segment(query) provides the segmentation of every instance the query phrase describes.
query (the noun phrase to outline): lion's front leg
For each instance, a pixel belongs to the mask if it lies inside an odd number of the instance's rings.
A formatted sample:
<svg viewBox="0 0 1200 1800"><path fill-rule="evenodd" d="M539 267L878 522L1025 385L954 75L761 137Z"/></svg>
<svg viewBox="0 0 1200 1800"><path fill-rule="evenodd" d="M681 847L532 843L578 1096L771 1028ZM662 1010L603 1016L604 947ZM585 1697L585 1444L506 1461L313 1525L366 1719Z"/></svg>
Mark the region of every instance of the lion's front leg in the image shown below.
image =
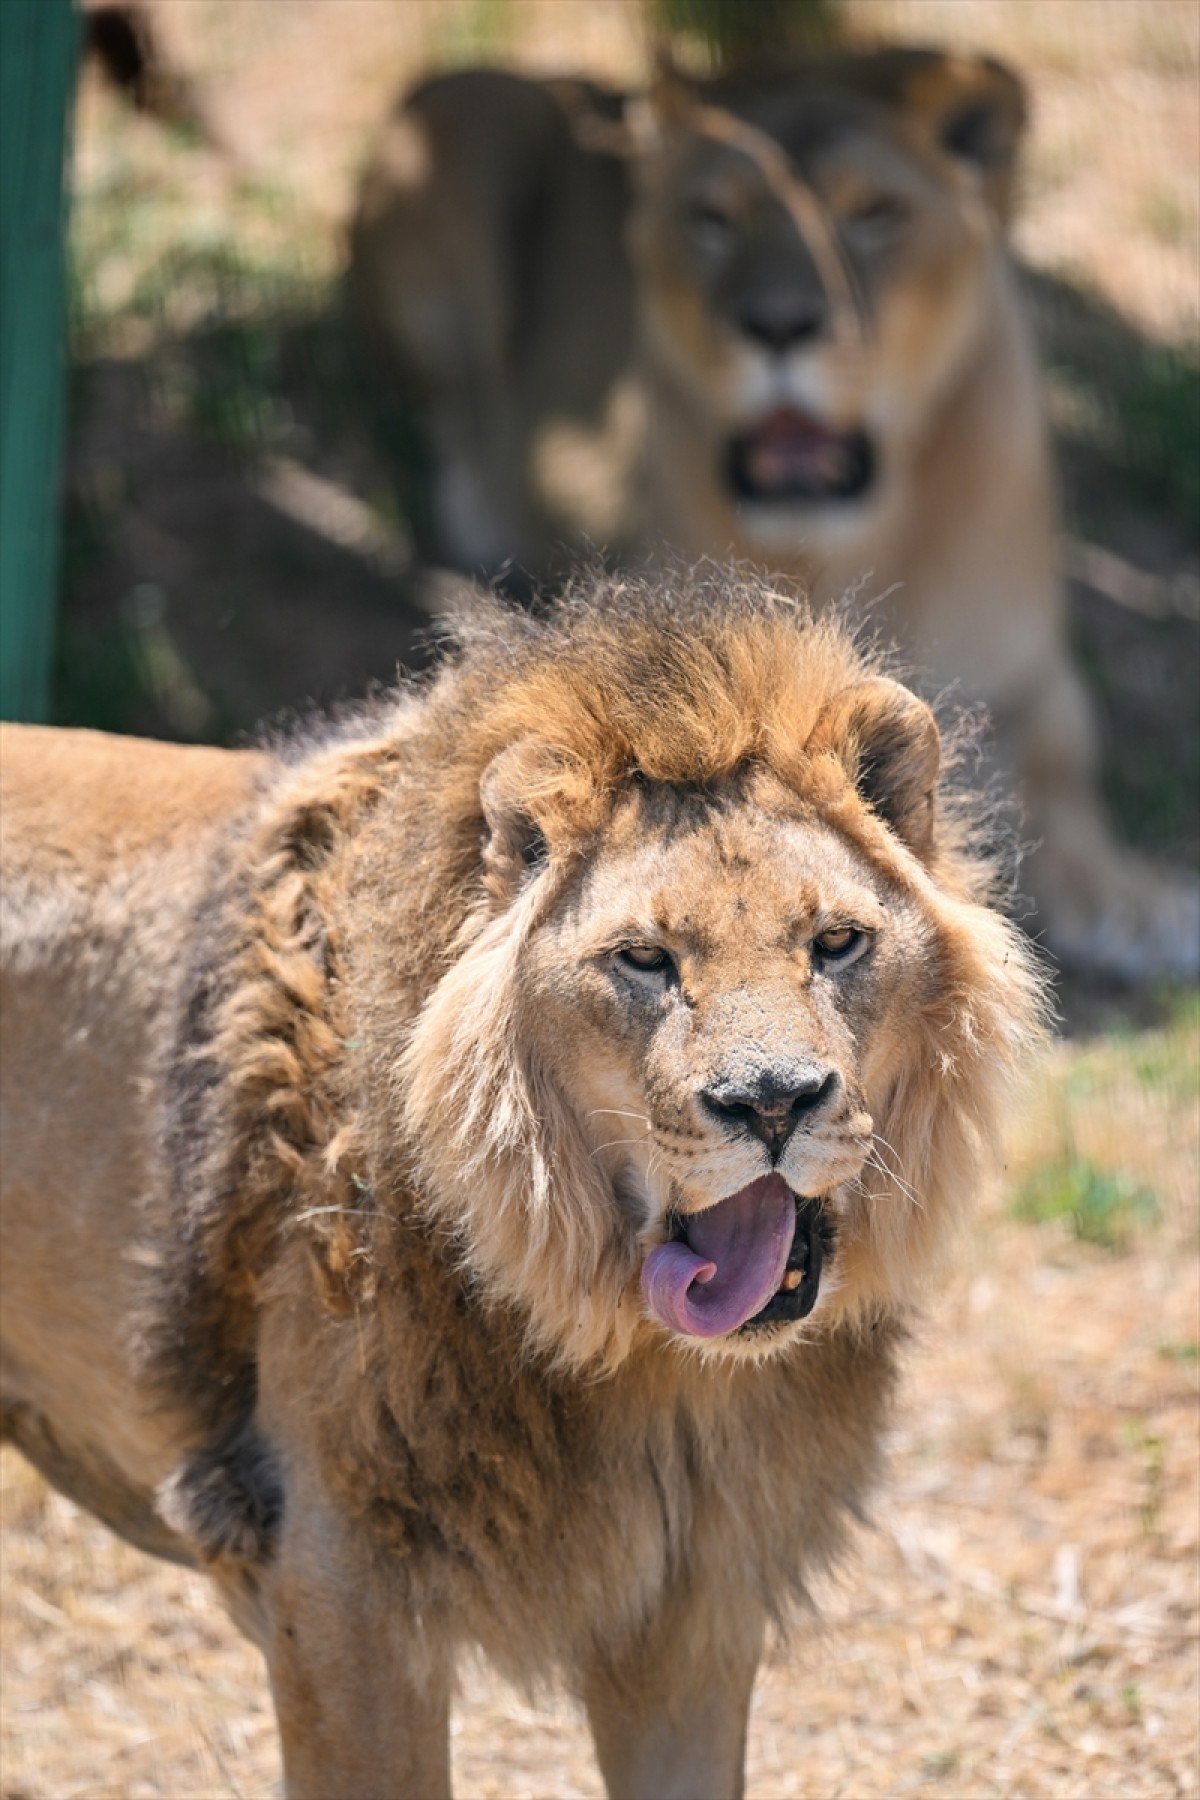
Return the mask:
<svg viewBox="0 0 1200 1800"><path fill-rule="evenodd" d="M263 1588L266 1616L265 1648L282 1743L286 1795L291 1800L438 1800L450 1795L449 1730L449 1673L443 1661L417 1648L397 1596L365 1544L331 1515L310 1512L286 1522L278 1561Z"/></svg>
<svg viewBox="0 0 1200 1800"><path fill-rule="evenodd" d="M763 1642L763 1622L758 1607L738 1594L678 1592L636 1639L596 1660L586 1673L583 1694L603 1778L612 1800L739 1800L743 1793L748 1709Z"/></svg>

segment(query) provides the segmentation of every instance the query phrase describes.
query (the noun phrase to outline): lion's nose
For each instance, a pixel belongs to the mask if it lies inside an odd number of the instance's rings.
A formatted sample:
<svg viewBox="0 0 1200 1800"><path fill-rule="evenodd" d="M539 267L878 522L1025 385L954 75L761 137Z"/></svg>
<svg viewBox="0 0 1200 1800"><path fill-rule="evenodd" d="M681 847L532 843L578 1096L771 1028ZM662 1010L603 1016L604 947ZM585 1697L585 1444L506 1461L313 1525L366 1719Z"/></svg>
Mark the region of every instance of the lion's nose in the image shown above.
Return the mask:
<svg viewBox="0 0 1200 1800"><path fill-rule="evenodd" d="M837 1089L839 1079L835 1070L819 1064L807 1064L800 1068L764 1072L751 1081L719 1080L700 1092L701 1103L724 1125L747 1130L766 1145L774 1159L778 1158L801 1118L807 1117L829 1101Z"/></svg>

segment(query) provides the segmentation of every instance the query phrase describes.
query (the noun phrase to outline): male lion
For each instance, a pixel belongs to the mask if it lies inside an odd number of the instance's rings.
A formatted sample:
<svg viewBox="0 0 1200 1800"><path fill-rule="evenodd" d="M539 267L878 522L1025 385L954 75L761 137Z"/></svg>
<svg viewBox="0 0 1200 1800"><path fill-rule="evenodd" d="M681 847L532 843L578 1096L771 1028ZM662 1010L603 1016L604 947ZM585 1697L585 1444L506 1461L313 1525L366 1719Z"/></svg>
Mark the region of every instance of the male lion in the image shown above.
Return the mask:
<svg viewBox="0 0 1200 1800"><path fill-rule="evenodd" d="M1023 938L987 905L990 873L945 787L933 714L844 635L773 593L715 575L576 594L543 619L482 601L436 679L323 737L271 753L225 753L29 727L5 732L4 1390L7 1430L49 1478L142 1547L205 1567L270 1666L290 1796L432 1796L448 1792L447 1708L456 1656L474 1645L517 1681L555 1674L585 1700L608 1790L623 1799L740 1793L748 1701L763 1637L833 1554L875 1468L903 1324L996 1139L1013 1076L1039 1032L1039 980Z"/></svg>
<svg viewBox="0 0 1200 1800"><path fill-rule="evenodd" d="M485 70L461 72L417 88L393 117L365 179L353 232L351 287L365 333L423 420L433 463L425 551L466 570L496 571L507 560L541 578L586 539L622 560L668 544L688 557L730 554L798 575L821 600L868 582L885 627L934 680L987 702L1005 763L1018 779L1034 849L1026 871L1042 927L1066 961L1128 979L1200 969L1200 898L1194 885L1149 869L1114 845L1099 796L1091 709L1069 657L1057 548L1056 501L1033 337L1005 242L1015 160L1026 108L1018 79L992 60L897 50L830 56L794 68L690 84L668 74L645 99Z"/></svg>

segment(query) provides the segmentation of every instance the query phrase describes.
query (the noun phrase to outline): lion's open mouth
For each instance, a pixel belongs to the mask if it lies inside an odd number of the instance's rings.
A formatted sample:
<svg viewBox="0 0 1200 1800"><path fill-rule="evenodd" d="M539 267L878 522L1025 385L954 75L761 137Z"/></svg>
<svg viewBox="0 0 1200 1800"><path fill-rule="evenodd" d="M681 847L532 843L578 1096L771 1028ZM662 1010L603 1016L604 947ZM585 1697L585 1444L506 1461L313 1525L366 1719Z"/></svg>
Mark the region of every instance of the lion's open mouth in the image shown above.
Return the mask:
<svg viewBox="0 0 1200 1800"><path fill-rule="evenodd" d="M839 432L825 427L815 417L790 407L777 407L750 429L732 438L727 447L727 476L734 495L743 502L776 503L855 499L867 489L875 473L875 454L870 440L863 431Z"/></svg>
<svg viewBox="0 0 1200 1800"><path fill-rule="evenodd" d="M812 1310L818 1296L827 1232L821 1201L796 1195L778 1174L762 1177L702 1212L677 1217L673 1238L651 1251L642 1267L642 1291L653 1316L682 1335L706 1338L802 1319Z"/></svg>

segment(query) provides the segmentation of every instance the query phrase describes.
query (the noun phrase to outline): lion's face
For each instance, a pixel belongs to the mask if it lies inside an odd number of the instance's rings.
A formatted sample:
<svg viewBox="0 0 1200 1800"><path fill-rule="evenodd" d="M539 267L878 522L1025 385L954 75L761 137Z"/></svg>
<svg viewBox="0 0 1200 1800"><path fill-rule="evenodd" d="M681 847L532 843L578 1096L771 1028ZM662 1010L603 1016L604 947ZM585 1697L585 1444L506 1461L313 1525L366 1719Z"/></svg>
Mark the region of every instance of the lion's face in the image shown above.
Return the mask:
<svg viewBox="0 0 1200 1800"><path fill-rule="evenodd" d="M759 1349L831 1299L840 1285L838 1234L852 1228L857 1179L873 1149L874 1120L903 1059L903 1013L937 966L937 936L862 851L806 813L778 781L761 771L707 793L641 783L622 799L593 854L524 951L522 1018L557 1086L572 1094L580 1131L643 1248L642 1289L650 1315L685 1337Z"/></svg>
<svg viewBox="0 0 1200 1800"><path fill-rule="evenodd" d="M931 410L975 345L986 312L992 252L1000 227L985 175L1003 131L1014 137L1020 117L1014 82L988 65L971 65L953 76L941 62L914 71L885 99L855 89L878 60L850 58L823 83L816 77L692 99L675 97L639 166L638 200L630 229L650 355L709 421L717 475L749 538L778 551L856 531L906 470Z"/></svg>
<svg viewBox="0 0 1200 1800"><path fill-rule="evenodd" d="M497 754L482 780L482 894L458 942L459 955L427 1000L406 1053L406 1119L431 1209L457 1236L483 1285L531 1315L539 1343L571 1361L620 1358L641 1335L727 1356L761 1356L848 1316L908 1303L970 1187L1031 1009L1031 971L1006 924L937 876L938 735L930 710L890 679L859 679L821 699L805 688L803 663L783 664L784 629L744 661L745 680L763 683L749 729L781 758L719 750L724 768L690 776L669 769L705 760L660 712L639 760L601 767L608 729L584 752L533 734ZM718 670L700 700L720 707Z"/></svg>

